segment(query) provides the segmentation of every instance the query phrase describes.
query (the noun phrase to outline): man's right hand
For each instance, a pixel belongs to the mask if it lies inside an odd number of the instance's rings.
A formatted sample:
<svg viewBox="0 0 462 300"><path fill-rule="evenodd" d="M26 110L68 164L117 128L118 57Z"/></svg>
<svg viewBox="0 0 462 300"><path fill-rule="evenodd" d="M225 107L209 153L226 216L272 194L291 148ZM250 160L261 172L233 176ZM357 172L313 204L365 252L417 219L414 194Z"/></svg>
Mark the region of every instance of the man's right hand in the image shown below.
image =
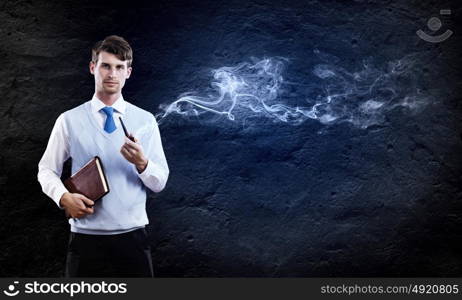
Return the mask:
<svg viewBox="0 0 462 300"><path fill-rule="evenodd" d="M82 194L65 192L61 198L59 203L66 211L68 215L73 218L81 218L89 214L94 214L94 207L93 209L94 202L83 195ZM90 205L92 207L86 207Z"/></svg>

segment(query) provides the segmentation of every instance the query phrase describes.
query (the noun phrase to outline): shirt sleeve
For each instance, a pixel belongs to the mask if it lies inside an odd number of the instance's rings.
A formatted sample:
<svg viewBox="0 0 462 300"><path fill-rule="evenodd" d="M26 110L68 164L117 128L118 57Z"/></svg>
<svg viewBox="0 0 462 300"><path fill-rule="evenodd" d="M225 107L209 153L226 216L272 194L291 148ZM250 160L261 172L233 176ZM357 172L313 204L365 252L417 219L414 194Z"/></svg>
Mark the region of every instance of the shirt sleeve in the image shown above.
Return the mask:
<svg viewBox="0 0 462 300"><path fill-rule="evenodd" d="M69 149L70 149L68 137L63 114L61 114L56 121L51 133L46 149L38 165L38 173L37 178L42 188L42 191L55 202L60 209L65 209L59 205L59 201L64 193L68 192L60 178L64 162L69 158Z"/></svg>
<svg viewBox="0 0 462 300"><path fill-rule="evenodd" d="M161 140L160 133L157 123L154 117L153 122L153 127L152 134L147 144L146 155L148 159L148 163L146 168L143 172L139 174L139 178L143 181L144 185L154 192L159 192L163 190L166 184L169 174L169 170L165 155L163 149Z"/></svg>

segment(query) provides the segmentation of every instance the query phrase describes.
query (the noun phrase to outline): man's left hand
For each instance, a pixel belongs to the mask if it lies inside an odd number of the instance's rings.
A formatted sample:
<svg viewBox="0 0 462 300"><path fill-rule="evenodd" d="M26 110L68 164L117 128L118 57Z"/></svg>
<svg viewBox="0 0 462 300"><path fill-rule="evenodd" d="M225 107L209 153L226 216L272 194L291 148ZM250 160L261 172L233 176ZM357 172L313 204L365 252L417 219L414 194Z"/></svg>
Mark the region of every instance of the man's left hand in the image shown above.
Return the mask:
<svg viewBox="0 0 462 300"><path fill-rule="evenodd" d="M130 136L136 141L134 142L127 138L125 138L125 142L122 146L120 151L126 160L135 165L139 173L141 173L146 169L148 162L147 158L144 156L142 147L138 142L138 140L131 135Z"/></svg>

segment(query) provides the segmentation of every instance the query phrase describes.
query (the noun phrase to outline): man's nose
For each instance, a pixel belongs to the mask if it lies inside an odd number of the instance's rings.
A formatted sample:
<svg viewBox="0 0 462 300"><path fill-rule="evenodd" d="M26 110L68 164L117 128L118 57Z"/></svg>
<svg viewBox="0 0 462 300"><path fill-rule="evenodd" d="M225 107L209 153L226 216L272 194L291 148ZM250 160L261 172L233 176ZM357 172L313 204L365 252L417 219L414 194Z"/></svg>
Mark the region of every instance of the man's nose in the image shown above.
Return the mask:
<svg viewBox="0 0 462 300"><path fill-rule="evenodd" d="M109 72L110 77L111 76L115 76L117 72L115 68L111 68Z"/></svg>

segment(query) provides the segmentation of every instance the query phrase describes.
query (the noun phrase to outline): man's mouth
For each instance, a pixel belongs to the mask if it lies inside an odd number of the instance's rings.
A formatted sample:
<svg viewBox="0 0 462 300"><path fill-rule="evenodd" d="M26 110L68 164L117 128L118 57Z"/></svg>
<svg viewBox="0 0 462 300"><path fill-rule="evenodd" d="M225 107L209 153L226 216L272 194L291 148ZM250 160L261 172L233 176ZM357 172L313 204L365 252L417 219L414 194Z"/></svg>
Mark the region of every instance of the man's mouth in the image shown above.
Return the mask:
<svg viewBox="0 0 462 300"><path fill-rule="evenodd" d="M105 81L105 83L110 84L118 84L118 82L115 82Z"/></svg>

